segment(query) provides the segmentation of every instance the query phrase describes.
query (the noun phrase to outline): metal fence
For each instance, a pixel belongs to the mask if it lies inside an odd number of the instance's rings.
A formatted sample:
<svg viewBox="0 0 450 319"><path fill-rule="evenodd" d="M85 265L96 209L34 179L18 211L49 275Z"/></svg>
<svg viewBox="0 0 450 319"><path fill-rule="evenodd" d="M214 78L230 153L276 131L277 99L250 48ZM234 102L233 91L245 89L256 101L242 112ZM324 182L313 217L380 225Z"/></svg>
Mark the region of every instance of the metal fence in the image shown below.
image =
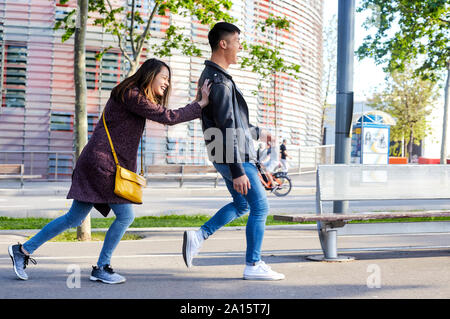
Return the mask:
<svg viewBox="0 0 450 319"><path fill-rule="evenodd" d="M53 181L70 181L75 162L75 153L70 151L9 151L0 151L0 164L24 164L25 170L25 175L42 175L42 178L34 180ZM302 173L316 170L318 164L334 164L334 145L326 145L324 146L303 146L298 148L298 152L289 152L293 158L288 159L289 171L295 173ZM198 165L206 165L211 164L205 151L196 152L180 150L174 151L148 151L144 152L144 173L148 165L175 164ZM138 158L138 167L140 164L140 158Z"/></svg>
<svg viewBox="0 0 450 319"><path fill-rule="evenodd" d="M24 164L24 175L42 175L42 178L36 180L56 181L70 180L75 161L74 152L68 151L11 151L0 151L0 164Z"/></svg>
<svg viewBox="0 0 450 319"><path fill-rule="evenodd" d="M317 165L322 164L334 164L334 154L335 148L334 144L332 145L310 146L303 146L298 149L298 154L297 163L298 173L309 171L314 171L317 169Z"/></svg>

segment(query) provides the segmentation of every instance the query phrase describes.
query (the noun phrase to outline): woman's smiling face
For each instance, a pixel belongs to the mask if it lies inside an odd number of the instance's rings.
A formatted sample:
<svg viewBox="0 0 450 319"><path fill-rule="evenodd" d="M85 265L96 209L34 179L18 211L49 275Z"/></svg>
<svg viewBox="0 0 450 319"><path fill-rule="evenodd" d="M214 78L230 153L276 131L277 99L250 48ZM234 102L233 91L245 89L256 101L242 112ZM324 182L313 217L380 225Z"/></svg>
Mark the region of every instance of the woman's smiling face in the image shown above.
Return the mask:
<svg viewBox="0 0 450 319"><path fill-rule="evenodd" d="M170 75L169 70L165 67L163 66L152 82L152 84L151 88L154 95L160 97L164 96L165 92L169 89L170 85Z"/></svg>

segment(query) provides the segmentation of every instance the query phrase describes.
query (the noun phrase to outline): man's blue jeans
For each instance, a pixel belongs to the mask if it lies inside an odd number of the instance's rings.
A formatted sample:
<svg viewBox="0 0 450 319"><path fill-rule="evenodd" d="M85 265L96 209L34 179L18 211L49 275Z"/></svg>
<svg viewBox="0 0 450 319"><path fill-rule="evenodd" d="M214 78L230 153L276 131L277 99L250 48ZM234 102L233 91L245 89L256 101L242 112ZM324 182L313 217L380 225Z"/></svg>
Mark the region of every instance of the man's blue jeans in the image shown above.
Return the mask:
<svg viewBox="0 0 450 319"><path fill-rule="evenodd" d="M205 239L211 235L220 228L237 218L249 212L249 216L246 228L246 238L247 242L246 257L246 264L251 265L261 260L261 250L265 228L266 219L269 211L269 207L265 190L260 181L257 168L253 163L245 162L243 165L245 172L250 182L251 186L246 196L239 193L234 189L230 170L227 164L220 164L214 163L215 168L222 176L233 199L233 202L224 206L207 222L201 228Z"/></svg>
<svg viewBox="0 0 450 319"><path fill-rule="evenodd" d="M32 254L36 249L49 240L66 230L70 228L79 226L86 217L92 208L94 204L73 200L72 206L66 214L55 219L49 223L23 245L23 247L28 253ZM132 204L109 204L116 216L116 218L110 227L106 234L104 242L97 264L99 267L110 264L111 257L114 250L117 246L127 229L134 219L134 214Z"/></svg>

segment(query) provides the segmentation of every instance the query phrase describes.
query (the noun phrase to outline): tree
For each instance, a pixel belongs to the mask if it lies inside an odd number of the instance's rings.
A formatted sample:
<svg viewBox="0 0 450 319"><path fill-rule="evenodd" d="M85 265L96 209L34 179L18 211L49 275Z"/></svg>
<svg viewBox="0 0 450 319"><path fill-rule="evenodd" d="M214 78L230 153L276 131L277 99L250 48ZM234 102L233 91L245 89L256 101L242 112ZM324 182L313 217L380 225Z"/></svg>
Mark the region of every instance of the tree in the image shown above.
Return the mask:
<svg viewBox="0 0 450 319"><path fill-rule="evenodd" d="M243 42L243 48L250 55L242 57L241 68L249 68L260 76L258 84L258 89L262 88L261 83L272 77L278 72L285 73L296 76L300 69L300 66L292 63L286 63L280 55L280 50L284 44L284 42L278 42L276 37L273 42L259 43L258 42L252 43ZM256 29L259 34L263 34L270 29L276 36L279 31L283 30L288 32L290 27L290 21L285 18L275 17L274 15L270 14L266 20L257 23Z"/></svg>
<svg viewBox="0 0 450 319"><path fill-rule="evenodd" d="M357 11L371 10L372 16L365 21L366 30L373 26L377 28L376 34L367 36L357 51L358 58L373 57L378 64L385 63L387 72L396 71L404 72L406 64L416 61L420 61L420 65L416 69L414 73L424 79L429 79L435 82L441 79L446 71L447 77L445 92L444 110L443 133L441 148L441 164L446 163L447 149L447 116L450 99L449 93L450 61L450 5L448 0L393 0L389 1L379 0L362 0L361 6Z"/></svg>
<svg viewBox="0 0 450 319"><path fill-rule="evenodd" d="M289 32L290 25L290 21L283 17L276 17L272 14L269 14L269 18L261 22L257 22L256 29L258 34L262 35L270 30L275 36L274 41L270 41L269 37L266 35L267 42L259 43L258 42L252 43L243 42L243 49L248 52L248 55L243 57L241 61L241 67L250 69L259 75L258 84L258 91L254 91L253 94L257 95L262 88L262 83L272 81L273 93L273 104L275 116L274 126L275 128L275 142L278 138L277 119L277 105L276 101L277 77L278 73L284 73L298 79L298 73L300 69L300 65L286 62L280 55L280 51L285 42L279 42L277 37L278 33L284 31ZM266 103L271 106L267 98Z"/></svg>
<svg viewBox="0 0 450 319"><path fill-rule="evenodd" d="M75 93L75 108L74 131L75 158L78 159L82 150L87 143L88 126L87 119L86 100L87 98L85 58L85 46L87 19L88 0L77 0L77 21L75 27L74 56L74 71ZM88 215L79 227L77 227L77 240L90 240L91 238L90 216Z"/></svg>
<svg viewBox="0 0 450 319"><path fill-rule="evenodd" d="M67 13L63 19L55 23L54 30L63 29L62 42L68 41L75 34L74 50L75 111L74 128L75 159L77 160L87 142L86 80L85 59L85 41L88 13L100 15L94 19L94 25L102 26L106 32L110 33L116 37L120 49L125 59L129 62L129 66L126 77L133 75L139 65L144 45L151 37L150 28L151 23L156 13L163 15L167 13L187 15L188 14L194 15L204 24L210 24L218 20L233 21L226 11L231 8L231 2L226 0L190 0L178 1L174 0L156 1L150 15L146 22L137 10L135 0L123 7L113 7L110 0L78 0L76 8ZM184 55L201 55L200 51L189 38L181 34L182 29L171 25L166 32L166 38L160 46L153 45L154 54L160 56L171 56L171 49L181 49ZM90 217L89 215L77 229L77 240L90 240L91 234ZM96 56L98 60L112 47L107 47ZM59 0L59 4L64 5L69 0ZM140 33L136 32L140 29L144 30Z"/></svg>
<svg viewBox="0 0 450 319"><path fill-rule="evenodd" d="M140 63L141 56L144 46L152 36L150 29L151 24L156 14L163 16L171 14L179 14L183 16L195 16L201 24L210 25L217 21L225 21L232 22L233 18L228 13L232 5L232 1L226 0L155 0L149 16L144 20L141 13L138 9L135 0L127 1L127 5L120 7L114 7L110 0L90 0L88 11L95 16L94 25L103 27L106 33L110 33L116 38L119 48L129 65L126 77L133 75ZM201 56L201 52L194 44L189 36L183 35L183 28L171 24L165 32L165 40L160 44L153 44L151 48L154 55L162 57L170 56L173 49L180 49L183 55L192 56ZM75 31L69 22L75 13L74 9L66 15L64 19L56 23L55 28L62 28L66 31L62 37L63 41L69 39ZM112 47L106 48L97 55L98 59ZM69 0L59 0L60 4L65 4Z"/></svg>
<svg viewBox="0 0 450 319"><path fill-rule="evenodd" d="M323 99L322 106L321 131L321 141L325 144L324 136L325 130L325 125L327 109L329 109L330 105L328 101L329 96L333 93L335 93L336 87L335 83L336 79L337 51L337 15L333 15L328 24L324 26L323 31L324 61L323 72L324 74L322 84Z"/></svg>
<svg viewBox="0 0 450 319"><path fill-rule="evenodd" d="M405 72L395 71L391 72L389 82L383 92L374 94L373 98L369 100L369 105L374 108L385 112L393 116L396 120L396 124L392 127L390 133L392 141L404 141L404 154L408 154L410 163L411 161L413 143L419 145L421 140L428 134L431 128L427 120L427 116L431 114L433 105L436 101L438 96L435 82L415 76L414 70L410 65L406 65Z"/></svg>
<svg viewBox="0 0 450 319"><path fill-rule="evenodd" d="M228 0L155 0L154 5L148 18L144 21L138 9L135 0L127 1L124 7L114 7L110 0L89 0L87 10L82 14L85 20L89 19L89 14L94 17L93 24L104 27L104 31L114 36L123 55L129 64L126 77L132 75L140 64L140 60L144 46L149 44L151 37L150 26L156 14L164 16L175 14L194 17L202 24L211 26L218 21L234 22L233 18L228 13L233 3ZM165 32L165 37L160 44L149 45L152 54L161 57L171 56L172 50L179 49L183 55L192 56L201 56L201 50L197 48L190 37L183 35L183 28L171 24ZM279 55L279 50L266 48L261 45L251 44L249 54L253 57L252 61L256 61L253 69L260 74L266 76L279 72L288 72L295 69L298 73L299 66L287 64ZM55 23L54 29L62 29L64 33L61 39L63 43L79 32L74 23L74 17L77 13L77 9L73 9L65 15L63 19ZM281 28L285 29L289 28L289 22L285 19L271 17L262 24L268 27ZM76 116L74 126L80 125L80 130L75 131L77 141L84 124L76 122L82 117ZM105 53L112 48L108 46L95 57L100 60ZM59 0L60 5L66 4L69 0ZM83 94L82 91L76 91L76 95ZM265 70L270 70L270 74L266 75ZM80 74L81 70L79 68L76 74ZM241 62L243 67L245 63Z"/></svg>

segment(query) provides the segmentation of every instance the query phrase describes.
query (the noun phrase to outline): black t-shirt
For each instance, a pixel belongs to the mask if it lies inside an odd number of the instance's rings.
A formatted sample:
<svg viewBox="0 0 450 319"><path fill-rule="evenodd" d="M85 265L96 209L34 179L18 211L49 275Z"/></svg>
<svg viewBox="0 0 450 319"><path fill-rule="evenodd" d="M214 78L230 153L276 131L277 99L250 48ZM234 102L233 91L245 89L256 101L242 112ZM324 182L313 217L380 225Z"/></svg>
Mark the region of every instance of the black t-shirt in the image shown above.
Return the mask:
<svg viewBox="0 0 450 319"><path fill-rule="evenodd" d="M281 159L286 159L286 156L284 152L286 151L286 146L283 144L281 144L280 149L281 155Z"/></svg>

